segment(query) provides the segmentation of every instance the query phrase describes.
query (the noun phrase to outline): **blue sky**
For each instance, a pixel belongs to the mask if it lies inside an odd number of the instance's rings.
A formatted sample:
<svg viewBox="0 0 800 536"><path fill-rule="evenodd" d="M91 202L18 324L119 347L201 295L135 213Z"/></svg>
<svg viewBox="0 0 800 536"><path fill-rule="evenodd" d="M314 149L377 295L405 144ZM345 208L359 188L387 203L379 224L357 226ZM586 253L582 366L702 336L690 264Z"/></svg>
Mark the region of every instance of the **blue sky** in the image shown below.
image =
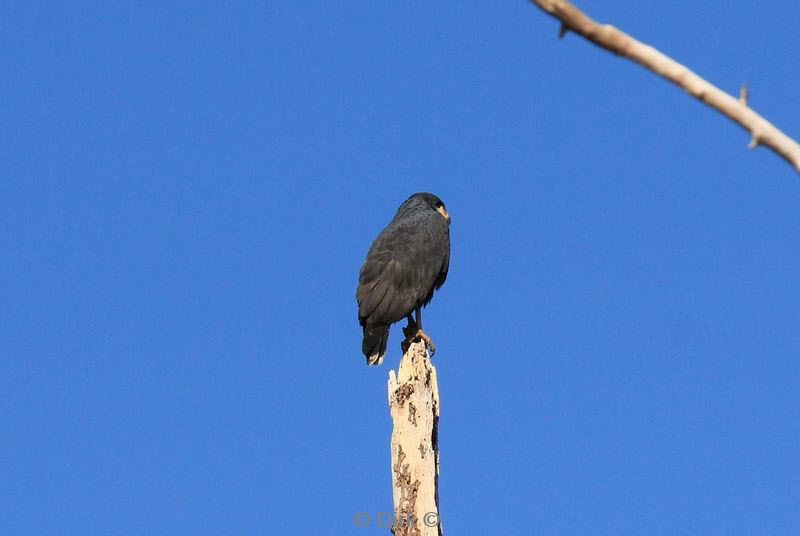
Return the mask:
<svg viewBox="0 0 800 536"><path fill-rule="evenodd" d="M448 280L424 314L426 330L436 343L441 399L441 515L448 534L796 534L800 529L800 252L800 179L784 161L763 148L747 152L747 133L646 71L570 35L558 41L557 23L523 0L512 2L311 2L142 4L9 2L1 10L0 134L0 532L7 534L175 534L386 533L386 529L354 527L353 515L391 510L386 377L400 359L400 329L393 329L386 361L379 369L364 366L354 296L358 268L371 241L410 192L431 191L443 198L451 214L452 260ZM600 1L579 4L591 15L652 44L732 94L748 82L752 106L794 139L800 138L800 100L797 96L800 6L680 1L656 4Z"/></svg>

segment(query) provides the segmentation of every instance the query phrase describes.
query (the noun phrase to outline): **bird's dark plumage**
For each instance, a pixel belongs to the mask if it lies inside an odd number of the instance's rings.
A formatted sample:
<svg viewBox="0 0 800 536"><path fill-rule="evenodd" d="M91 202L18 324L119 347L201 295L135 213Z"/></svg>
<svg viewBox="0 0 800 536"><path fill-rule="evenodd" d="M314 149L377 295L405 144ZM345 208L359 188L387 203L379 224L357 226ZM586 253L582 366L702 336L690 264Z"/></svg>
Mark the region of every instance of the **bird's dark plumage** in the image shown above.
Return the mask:
<svg viewBox="0 0 800 536"><path fill-rule="evenodd" d="M380 364L386 352L390 325L406 317L410 317L411 313L430 302L435 289L441 287L447 277L450 255L449 216L441 200L431 193L416 193L409 197L399 208L392 221L381 232L373 242L359 273L359 283L356 293L359 321L363 329L362 349L369 365ZM418 316L417 323L422 324Z"/></svg>

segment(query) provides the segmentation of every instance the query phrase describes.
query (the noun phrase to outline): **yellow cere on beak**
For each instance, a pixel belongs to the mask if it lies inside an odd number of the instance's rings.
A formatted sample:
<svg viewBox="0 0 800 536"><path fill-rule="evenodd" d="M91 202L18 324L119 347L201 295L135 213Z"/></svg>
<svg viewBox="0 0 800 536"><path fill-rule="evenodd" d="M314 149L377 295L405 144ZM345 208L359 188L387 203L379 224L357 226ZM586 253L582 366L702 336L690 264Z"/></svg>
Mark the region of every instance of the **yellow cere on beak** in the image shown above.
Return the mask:
<svg viewBox="0 0 800 536"><path fill-rule="evenodd" d="M437 208L437 211L444 217L448 224L450 224L451 220L451 219L448 213L444 207L445 206L441 206Z"/></svg>

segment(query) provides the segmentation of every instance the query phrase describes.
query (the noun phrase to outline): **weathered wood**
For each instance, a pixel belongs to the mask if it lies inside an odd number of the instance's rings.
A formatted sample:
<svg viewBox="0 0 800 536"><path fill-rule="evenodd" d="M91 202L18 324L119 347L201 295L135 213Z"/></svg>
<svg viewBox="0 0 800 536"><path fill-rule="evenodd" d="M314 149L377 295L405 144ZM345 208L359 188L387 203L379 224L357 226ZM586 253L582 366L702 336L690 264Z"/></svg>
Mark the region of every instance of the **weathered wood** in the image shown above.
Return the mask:
<svg viewBox="0 0 800 536"><path fill-rule="evenodd" d="M395 536L440 536L442 532L438 509L438 479L439 461L438 438L439 399L436 370L432 364L424 342L416 342L411 344L400 362L396 375L394 370L389 371L388 393L393 429L391 440L391 465L394 506L394 524L391 530Z"/></svg>

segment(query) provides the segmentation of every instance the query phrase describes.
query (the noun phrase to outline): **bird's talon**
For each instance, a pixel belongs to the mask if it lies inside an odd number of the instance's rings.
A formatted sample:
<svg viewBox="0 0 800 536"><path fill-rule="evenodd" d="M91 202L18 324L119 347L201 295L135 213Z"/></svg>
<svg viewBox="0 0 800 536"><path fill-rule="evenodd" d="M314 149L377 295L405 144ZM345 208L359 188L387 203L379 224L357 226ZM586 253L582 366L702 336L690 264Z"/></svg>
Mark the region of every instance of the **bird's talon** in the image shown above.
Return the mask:
<svg viewBox="0 0 800 536"><path fill-rule="evenodd" d="M431 356L435 354L436 349L435 345L428 335L422 330L418 330L409 341L422 341L425 343L428 350Z"/></svg>

